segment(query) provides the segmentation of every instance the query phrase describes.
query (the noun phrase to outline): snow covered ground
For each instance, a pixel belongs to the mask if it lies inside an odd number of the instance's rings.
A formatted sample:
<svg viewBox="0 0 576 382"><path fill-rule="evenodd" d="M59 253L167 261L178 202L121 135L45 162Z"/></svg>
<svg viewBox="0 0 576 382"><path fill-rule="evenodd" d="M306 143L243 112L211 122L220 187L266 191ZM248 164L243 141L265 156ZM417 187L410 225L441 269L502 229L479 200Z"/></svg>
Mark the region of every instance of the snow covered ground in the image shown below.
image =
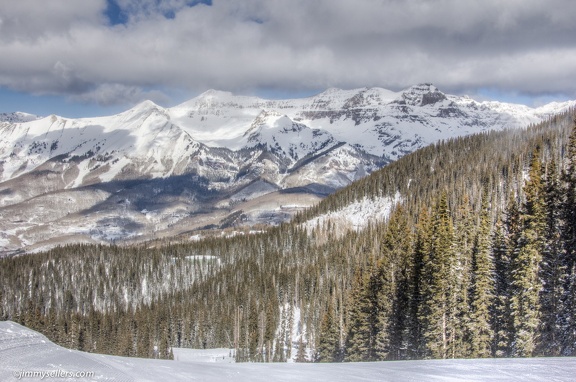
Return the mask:
<svg viewBox="0 0 576 382"><path fill-rule="evenodd" d="M394 198L388 197L364 198L360 201L354 202L339 210L320 215L302 224L310 231L317 227L322 227L329 223L335 224L339 229L341 233L345 233L349 229L353 229L357 231L366 228L369 224L384 221L387 219L394 206L402 201L401 195L397 192Z"/></svg>
<svg viewBox="0 0 576 382"><path fill-rule="evenodd" d="M228 363L228 349L199 350L193 351L180 349L175 352L175 361L141 359L84 353L63 348L50 342L42 335L9 321L0 323L0 381L36 380L83 381L175 381L266 381L331 381L535 381L567 382L575 380L576 358L491 359L481 360L411 361L334 364L299 364L295 363L275 364L240 364ZM57 377L69 373L73 377ZM88 377L75 377L79 375L92 375ZM214 359L224 357L218 363ZM42 373L49 373L42 378Z"/></svg>
<svg viewBox="0 0 576 382"><path fill-rule="evenodd" d="M220 363L234 363L233 350L227 348L203 349L173 348L174 360L178 362L199 363L199 362Z"/></svg>

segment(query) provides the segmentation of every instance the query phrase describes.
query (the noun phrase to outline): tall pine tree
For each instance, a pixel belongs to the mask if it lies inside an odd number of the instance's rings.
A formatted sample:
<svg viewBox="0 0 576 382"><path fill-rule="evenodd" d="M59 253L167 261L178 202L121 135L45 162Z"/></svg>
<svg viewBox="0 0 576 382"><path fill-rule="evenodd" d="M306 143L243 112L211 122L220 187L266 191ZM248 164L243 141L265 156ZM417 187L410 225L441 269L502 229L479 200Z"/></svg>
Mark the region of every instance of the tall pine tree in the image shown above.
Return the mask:
<svg viewBox="0 0 576 382"><path fill-rule="evenodd" d="M379 329L378 304L378 298L381 287L381 278L373 258L369 263L367 271L360 270L356 272L354 283L348 302L348 332L346 342L345 357L345 361L351 362L358 361L373 361L377 360L376 345L376 341Z"/></svg>
<svg viewBox="0 0 576 382"><path fill-rule="evenodd" d="M540 277L543 285L540 295L541 319L539 330L540 335L538 355L551 356L559 356L561 352L561 323L560 314L562 310L562 300L566 275L566 266L562 263L561 220L560 190L555 161L553 157L546 167L545 194L546 225L545 232L545 239L540 270Z"/></svg>
<svg viewBox="0 0 576 382"><path fill-rule="evenodd" d="M497 357L507 357L510 355L511 337L513 331L511 319L510 306L511 297L510 284L510 258L508 245L507 245L505 225L499 220L496 224L492 240L492 250L494 261L495 283L494 291L495 295L491 309L492 328L494 332L493 347L493 355Z"/></svg>
<svg viewBox="0 0 576 382"><path fill-rule="evenodd" d="M479 229L476 236L472 253L473 254L472 265L472 279L470 305L471 315L470 323L471 341L471 352L469 356L476 358L485 358L492 356L492 344L494 333L491 324L491 308L493 303L494 293L494 276L493 261L490 242L490 230L491 224L488 197L488 193L486 188L482 197Z"/></svg>
<svg viewBox="0 0 576 382"><path fill-rule="evenodd" d="M533 355L537 345L540 314L540 305L539 296L542 285L540 278L540 266L544 244L545 230L544 185L542 181L542 169L539 149L535 149L532 157L529 170L529 177L524 186L525 201L521 213L521 222L522 228L517 247L513 254L511 267L512 285L511 311L514 329L513 356L528 357Z"/></svg>
<svg viewBox="0 0 576 382"><path fill-rule="evenodd" d="M337 362L341 361L341 350L339 329L334 317L334 310L332 301L330 298L330 302L322 318L320 325L320 334L318 338L318 343L316 347L316 362Z"/></svg>
<svg viewBox="0 0 576 382"><path fill-rule="evenodd" d="M431 239L432 235L431 230L430 216L426 208L423 208L419 214L416 231L412 262L413 264L413 271L411 276L410 291L411 298L409 304L408 325L408 353L407 357L410 359L417 359L424 358L427 354L426 343L424 336L424 330L426 323L425 316L428 309L425 298L428 294L431 281L428 266L431 247Z"/></svg>
<svg viewBox="0 0 576 382"><path fill-rule="evenodd" d="M379 294L379 324L380 328L377 338L377 352L380 359L404 359L408 356L409 342L409 324L410 316L409 311L411 296L412 271L413 267L412 258L412 233L408 222L406 210L399 204L392 213L386 228L382 245L382 258L379 264L380 272L382 279L382 288Z"/></svg>
<svg viewBox="0 0 576 382"><path fill-rule="evenodd" d="M422 288L421 296L422 302L419 317L423 329L422 333L426 344L426 357L446 359L451 356L450 349L455 336L453 322L455 308L452 304L453 282L451 275L453 269L454 255L453 241L454 237L452 218L448 206L446 193L443 193L436 205L432 221L432 232L430 246L430 253L423 267L422 275L426 280L421 284Z"/></svg>

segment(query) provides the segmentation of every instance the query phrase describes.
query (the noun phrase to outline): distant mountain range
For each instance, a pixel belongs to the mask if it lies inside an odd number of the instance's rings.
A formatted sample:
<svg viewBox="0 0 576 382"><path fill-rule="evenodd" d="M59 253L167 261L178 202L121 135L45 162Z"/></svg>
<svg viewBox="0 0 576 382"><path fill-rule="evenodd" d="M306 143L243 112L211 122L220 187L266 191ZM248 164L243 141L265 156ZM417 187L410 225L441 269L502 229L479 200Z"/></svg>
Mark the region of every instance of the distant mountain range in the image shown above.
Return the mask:
<svg viewBox="0 0 576 382"><path fill-rule="evenodd" d="M17 123L33 121L34 120L39 119L42 117L35 115L31 114L22 112L13 112L9 113L0 113L0 122L6 122Z"/></svg>
<svg viewBox="0 0 576 382"><path fill-rule="evenodd" d="M97 118L67 119L53 115L43 118L24 113L0 114L0 251L6 254L20 250L35 250L69 242L137 241L176 235L193 238L197 229L275 223L287 219L296 211L314 203L324 196L408 153L442 139L505 128L520 128L543 120L576 105L576 101L554 103L538 108L495 102L478 102L466 97L446 95L431 84L421 84L399 92L376 88L348 90L331 89L310 98L283 100L268 100L211 90L178 106L166 109L148 101L117 115Z"/></svg>

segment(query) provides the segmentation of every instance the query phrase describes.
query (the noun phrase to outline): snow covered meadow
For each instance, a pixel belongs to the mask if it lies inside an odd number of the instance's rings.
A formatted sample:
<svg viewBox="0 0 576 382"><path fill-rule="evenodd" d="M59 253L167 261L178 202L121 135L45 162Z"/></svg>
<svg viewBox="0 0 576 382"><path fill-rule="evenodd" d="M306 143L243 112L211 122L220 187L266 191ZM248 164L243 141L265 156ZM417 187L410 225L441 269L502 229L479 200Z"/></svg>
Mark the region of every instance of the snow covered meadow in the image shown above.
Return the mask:
<svg viewBox="0 0 576 382"><path fill-rule="evenodd" d="M203 350L175 349L175 361L129 358L87 353L63 348L52 343L44 336L15 323L9 321L0 323L0 381L30 380L89 381L133 381L138 382L177 381L316 381L473 381L535 381L566 382L575 380L576 358L549 358L404 361L359 363L313 364L283 363L279 364L233 363L228 349L211 349Z"/></svg>

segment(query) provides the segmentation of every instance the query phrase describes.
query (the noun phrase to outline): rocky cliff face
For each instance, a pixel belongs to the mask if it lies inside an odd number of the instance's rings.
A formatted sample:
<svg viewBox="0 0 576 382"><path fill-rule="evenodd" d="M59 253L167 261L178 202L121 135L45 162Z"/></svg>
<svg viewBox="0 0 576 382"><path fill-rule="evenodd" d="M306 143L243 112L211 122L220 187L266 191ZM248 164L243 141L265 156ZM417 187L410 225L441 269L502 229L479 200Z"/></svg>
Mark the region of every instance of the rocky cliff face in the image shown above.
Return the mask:
<svg viewBox="0 0 576 382"><path fill-rule="evenodd" d="M314 97L291 100L267 100L211 90L174 108L163 108L148 101L118 115L86 119L67 119L56 116L41 118L22 113L3 114L0 119L0 246L5 253L25 248L30 250L72 241L101 242L139 240L191 232L198 228L275 223L287 218L295 211L317 201L321 197L414 150L442 139L496 129L524 127L574 105L570 103L548 105L539 109L493 102L480 103L465 97L446 95L431 84L421 84L397 93L377 88L349 90L330 89Z"/></svg>

